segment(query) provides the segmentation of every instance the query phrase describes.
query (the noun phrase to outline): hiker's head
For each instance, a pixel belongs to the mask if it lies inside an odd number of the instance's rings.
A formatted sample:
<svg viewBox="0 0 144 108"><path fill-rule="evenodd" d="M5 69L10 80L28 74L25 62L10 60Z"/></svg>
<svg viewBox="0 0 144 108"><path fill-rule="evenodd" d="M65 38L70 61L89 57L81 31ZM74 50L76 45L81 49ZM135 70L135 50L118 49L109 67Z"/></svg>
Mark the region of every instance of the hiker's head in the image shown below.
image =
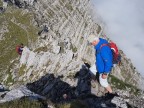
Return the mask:
<svg viewBox="0 0 144 108"><path fill-rule="evenodd" d="M100 39L93 34L89 35L89 37L87 39L90 44L94 45L94 46L98 44L99 40Z"/></svg>

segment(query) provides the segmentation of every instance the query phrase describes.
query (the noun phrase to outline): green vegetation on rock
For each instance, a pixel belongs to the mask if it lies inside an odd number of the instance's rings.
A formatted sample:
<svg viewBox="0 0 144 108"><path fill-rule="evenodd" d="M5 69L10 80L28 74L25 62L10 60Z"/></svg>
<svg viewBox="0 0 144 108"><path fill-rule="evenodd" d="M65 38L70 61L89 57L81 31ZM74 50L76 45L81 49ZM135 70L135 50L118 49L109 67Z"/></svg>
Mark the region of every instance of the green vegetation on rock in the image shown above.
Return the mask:
<svg viewBox="0 0 144 108"><path fill-rule="evenodd" d="M124 82L121 80L120 80L114 76L112 75L111 74L109 79L113 87L114 87L121 90L125 90L129 89L130 91L130 93L137 95L139 94L140 90L136 87L130 84L128 84Z"/></svg>
<svg viewBox="0 0 144 108"><path fill-rule="evenodd" d="M43 46L45 47L40 47L34 50L34 52L38 52L38 53L42 51L45 52L48 50L47 46Z"/></svg>
<svg viewBox="0 0 144 108"><path fill-rule="evenodd" d="M2 6L2 1L0 1L0 6Z"/></svg>
<svg viewBox="0 0 144 108"><path fill-rule="evenodd" d="M66 3L68 4L65 4L65 6L69 11L73 11L73 8L71 4L70 3Z"/></svg>
<svg viewBox="0 0 144 108"><path fill-rule="evenodd" d="M73 53L77 52L77 47L75 47L75 46L71 44L70 47L71 50L72 48L72 52L75 52Z"/></svg>
<svg viewBox="0 0 144 108"><path fill-rule="evenodd" d="M43 108L44 106L41 102L34 100L36 101L32 100L29 100L28 98L25 98L21 99L8 102L2 103L0 104L0 108Z"/></svg>
<svg viewBox="0 0 144 108"><path fill-rule="evenodd" d="M9 7L9 11L4 12L6 13L1 14L0 19L0 25L1 25L0 29L2 30L3 25L7 31L3 33L3 37L2 38L0 41L0 74L1 78L0 79L2 80L3 75L9 74L9 76L7 80L9 80L8 83L12 77L12 76L9 71L11 66L11 63L14 63L13 60L16 60L17 56L18 57L20 56L17 54L15 49L18 44L22 43L25 45L23 46L28 46L34 44L34 43L37 39L37 31L38 29L31 24L32 19L33 15L28 12L18 9L13 9L13 7Z"/></svg>
<svg viewBox="0 0 144 108"><path fill-rule="evenodd" d="M81 100L76 100L74 101L70 102L72 103L62 104L61 104L58 105L58 104L54 107L59 108L88 108L87 104L83 101Z"/></svg>
<svg viewBox="0 0 144 108"><path fill-rule="evenodd" d="M26 67L27 66L23 64L20 68L19 71L19 76L23 75L25 71L24 71Z"/></svg>

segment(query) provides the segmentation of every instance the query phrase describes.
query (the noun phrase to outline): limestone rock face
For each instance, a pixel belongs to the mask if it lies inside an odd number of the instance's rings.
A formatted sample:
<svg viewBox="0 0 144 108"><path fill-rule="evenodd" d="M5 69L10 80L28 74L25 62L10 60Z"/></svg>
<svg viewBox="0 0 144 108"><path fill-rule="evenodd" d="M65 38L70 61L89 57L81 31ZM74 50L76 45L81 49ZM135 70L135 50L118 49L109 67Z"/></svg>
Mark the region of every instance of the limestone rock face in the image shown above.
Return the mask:
<svg viewBox="0 0 144 108"><path fill-rule="evenodd" d="M31 79L33 80L47 73L55 73L55 75L58 75L65 74L65 76L69 76L69 74L73 74L80 69L81 65L85 62L93 63L95 62L94 51L91 46L89 46L88 47L86 38L89 34L93 32L97 35L97 32L98 24L94 23L92 18L91 17L89 8L91 3L87 0L83 1L67 1L63 0L55 1L51 1L41 0L43 1L39 1L35 2L32 6L29 6L33 11L34 16L33 23L40 28L40 31L36 32L39 34L37 42L33 46L29 46L30 50L28 52L25 47L24 50L20 60L20 67L21 67L26 64L26 69L24 69L24 74L22 75L21 76L19 80L25 79Z"/></svg>
<svg viewBox="0 0 144 108"><path fill-rule="evenodd" d="M20 87L12 90L8 92L4 95L4 98L0 99L0 103L1 103L14 100L16 99L20 99L21 97L28 96L32 96L36 98L45 98L41 96L34 93L27 89L28 88L24 86L20 86Z"/></svg>
<svg viewBox="0 0 144 108"><path fill-rule="evenodd" d="M92 6L89 0L26 0L10 0L12 3L8 2L8 6L5 10L5 12L1 14L0 21L0 39L0 79L2 83L8 86L12 89L18 87L22 84L32 83L48 73L52 73L55 77L63 75L62 80L66 82L72 86L76 86L77 80L73 78L77 71L79 71L85 62L91 65L95 64L95 52L93 47L89 45L86 38L93 32L96 36L102 37L109 40L109 39L102 30L101 23L98 24L93 18L92 11ZM122 56L122 60L121 65L116 65L112 71L112 75L118 79L116 80L112 80L112 77L110 82L119 87L123 86L124 82L132 85L140 88L143 87L143 79L132 64L130 60L125 55L121 49L120 53ZM103 95L105 91L103 87L100 86L98 82L92 81L92 85L91 89L92 93L98 96ZM20 43L24 43L23 53L20 57L15 50L15 46ZM128 91L131 86L127 87L123 87ZM120 79L121 83L115 81L119 81ZM114 103L116 101L119 99L115 99Z"/></svg>

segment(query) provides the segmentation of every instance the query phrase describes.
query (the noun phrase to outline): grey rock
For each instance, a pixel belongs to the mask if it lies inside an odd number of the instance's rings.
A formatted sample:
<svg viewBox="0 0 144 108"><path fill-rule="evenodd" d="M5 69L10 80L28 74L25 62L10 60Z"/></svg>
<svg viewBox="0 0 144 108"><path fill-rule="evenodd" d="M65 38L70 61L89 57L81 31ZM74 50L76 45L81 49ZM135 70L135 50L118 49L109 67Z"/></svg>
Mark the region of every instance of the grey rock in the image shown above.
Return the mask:
<svg viewBox="0 0 144 108"><path fill-rule="evenodd" d="M129 108L128 107L126 103L123 98L119 97L115 97L110 101L115 104L119 107L125 108Z"/></svg>
<svg viewBox="0 0 144 108"><path fill-rule="evenodd" d="M38 98L44 99L45 98L39 95L34 93L27 89L27 87L22 85L23 86L21 86L6 93L2 99L0 100L0 104L1 103L14 100L17 99L19 99L25 96L33 97Z"/></svg>

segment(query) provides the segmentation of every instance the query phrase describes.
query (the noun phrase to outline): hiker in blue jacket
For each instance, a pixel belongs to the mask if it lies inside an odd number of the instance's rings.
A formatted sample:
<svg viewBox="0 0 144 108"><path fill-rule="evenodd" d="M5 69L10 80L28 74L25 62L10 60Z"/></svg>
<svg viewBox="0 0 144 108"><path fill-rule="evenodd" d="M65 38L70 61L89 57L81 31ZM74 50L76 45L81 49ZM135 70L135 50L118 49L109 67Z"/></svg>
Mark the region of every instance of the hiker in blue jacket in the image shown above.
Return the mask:
<svg viewBox="0 0 144 108"><path fill-rule="evenodd" d="M113 59L112 56L112 52L109 46L106 45L104 46L101 45L108 44L108 41L104 39L96 37L95 35L90 35L87 39L91 45L93 45L96 51L95 56L96 54L96 61L94 65L90 68L90 70L95 76L97 71L99 74L99 81L102 86L106 88L106 89L109 93L113 93L112 92L111 86L108 84L107 77L108 79L108 74L109 74L113 66L112 59Z"/></svg>

